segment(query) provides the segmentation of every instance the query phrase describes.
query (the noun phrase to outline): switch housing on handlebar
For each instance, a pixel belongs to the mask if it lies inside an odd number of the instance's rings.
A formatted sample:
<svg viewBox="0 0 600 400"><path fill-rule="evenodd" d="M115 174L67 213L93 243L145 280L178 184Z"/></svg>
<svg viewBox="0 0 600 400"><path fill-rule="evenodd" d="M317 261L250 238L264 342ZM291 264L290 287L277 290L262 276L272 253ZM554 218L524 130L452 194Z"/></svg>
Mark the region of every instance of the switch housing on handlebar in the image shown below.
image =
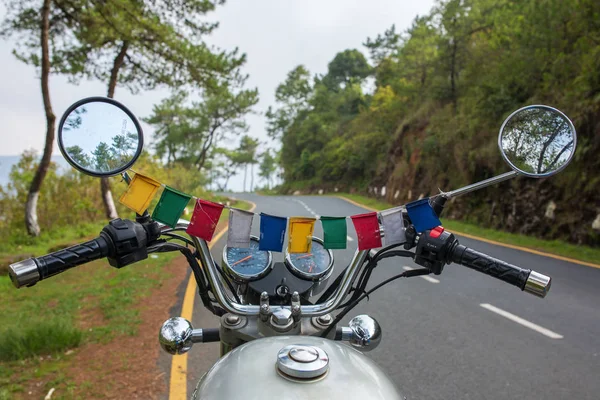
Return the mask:
<svg viewBox="0 0 600 400"><path fill-rule="evenodd" d="M111 239L112 245L112 250L107 258L110 265L117 268L121 268L147 258L148 254L147 245L149 241L147 230L139 223L118 218L111 221L103 229L101 235L106 235Z"/></svg>
<svg viewBox="0 0 600 400"><path fill-rule="evenodd" d="M423 266L430 270L434 275L440 275L443 269L444 264L448 263L448 255L457 242L455 236L440 226L430 230L424 231L419 238L415 251L415 263Z"/></svg>

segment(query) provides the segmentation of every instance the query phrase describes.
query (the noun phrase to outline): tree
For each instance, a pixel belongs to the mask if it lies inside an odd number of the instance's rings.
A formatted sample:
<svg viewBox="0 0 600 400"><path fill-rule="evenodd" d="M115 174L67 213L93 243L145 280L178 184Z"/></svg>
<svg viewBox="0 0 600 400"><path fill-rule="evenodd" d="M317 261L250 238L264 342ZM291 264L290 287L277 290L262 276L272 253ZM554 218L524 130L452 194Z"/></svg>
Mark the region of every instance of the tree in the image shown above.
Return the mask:
<svg viewBox="0 0 600 400"><path fill-rule="evenodd" d="M28 1L14 0L6 2L7 15L2 25L2 35L6 37L13 36L19 36L20 47L12 52L18 59L39 69L42 97L46 119L46 129L44 150L27 195L25 210L25 223L28 233L33 236L38 236L40 232L37 214L37 204L43 181L49 169L54 141L56 118L52 108L49 85L49 77L52 70L51 60L64 61L59 59L57 48L63 44L59 41L50 40L52 34L64 32L66 28L63 19L57 16L50 0L43 0L41 8L38 8L39 2L32 0Z"/></svg>
<svg viewBox="0 0 600 400"><path fill-rule="evenodd" d="M372 59L376 64L380 64L385 59L393 56L397 52L401 37L396 31L395 25L392 25L389 29L385 31L383 35L377 35L376 39L367 38L366 42L363 45L368 48Z"/></svg>
<svg viewBox="0 0 600 400"><path fill-rule="evenodd" d="M152 89L159 85L180 86L189 83L201 87L210 87L220 79L228 80L229 74L245 62L245 55L237 55L237 49L231 52L218 51L203 42L202 38L214 30L218 24L203 21L202 17L223 1L197 0L164 0L154 1L132 0L43 0L41 10L36 0L5 0L8 11L2 30L3 36L19 36L19 46L14 52L19 59L40 69L43 102L46 116L46 139L43 155L31 186L26 204L25 220L28 232L33 235L39 235L36 206L41 186L48 169L52 151L56 119L52 109L48 81L51 72L66 74L75 82L82 77L96 78L107 82L107 96L113 98L118 82L133 92L143 89ZM114 219L117 215L107 179L101 179L101 185L107 217Z"/></svg>
<svg viewBox="0 0 600 400"><path fill-rule="evenodd" d="M297 117L300 112L308 107L308 100L311 93L312 89L309 79L311 74L303 65L299 65L288 73L286 80L276 88L275 97L276 102L280 107L275 110L270 105L266 113L267 121L267 133L273 139L279 139L283 133L288 129L292 121Z"/></svg>
<svg viewBox="0 0 600 400"><path fill-rule="evenodd" d="M360 83L373 72L366 59L362 53L355 49L351 49L338 53L328 65L328 72L323 81L329 88L334 89L341 85L346 87L354 83Z"/></svg>
<svg viewBox="0 0 600 400"><path fill-rule="evenodd" d="M240 144L236 153L235 159L237 163L244 166L244 172L243 191L246 192L246 185L247 179L248 165L253 166L257 162L256 157L256 152L259 145L259 141L258 140L247 135L244 135L241 139ZM253 191L252 185L252 181L250 190ZM253 174L253 170L252 168L251 174Z"/></svg>
<svg viewBox="0 0 600 400"><path fill-rule="evenodd" d="M75 163L85 168L90 166L91 162L88 156L79 145L75 145L66 148L67 153Z"/></svg>
<svg viewBox="0 0 600 400"><path fill-rule="evenodd" d="M188 96L182 93L176 93L153 108L153 114L144 120L156 127L157 137L156 145L160 155L168 152L168 160L179 161L194 166L199 170L203 169L214 147L218 147L223 140L229 139L246 131L245 117L258 101L258 89L247 90L242 88L246 78L238 75L236 79L205 92L200 101L192 101L189 106L185 104Z"/></svg>
<svg viewBox="0 0 600 400"><path fill-rule="evenodd" d="M231 150L224 148L214 148L214 154L210 159L210 165L211 175L216 183L218 191L227 191L228 183L231 177L237 174L239 167L238 159L240 158L235 150Z"/></svg>
<svg viewBox="0 0 600 400"><path fill-rule="evenodd" d="M134 93L142 89L149 90L161 85L176 87L189 84L199 87L213 87L220 81L227 81L232 73L245 62L245 55L237 56L237 49L232 52L217 51L205 44L202 38L214 30L218 24L203 21L202 17L221 3L207 0L161 0L157 1L125 0L100 1L86 0L67 2L59 0L57 6L70 16L75 37L80 45L69 53L84 60L75 72L83 76L97 78L107 83L107 97L114 97L116 87L119 83ZM117 217L108 179L102 177L101 186L107 217L112 219Z"/></svg>
<svg viewBox="0 0 600 400"><path fill-rule="evenodd" d="M271 152L268 148L262 155L262 160L260 166L259 176L265 179L267 183L267 188L271 190L271 183L272 177L277 168L276 159L271 155Z"/></svg>

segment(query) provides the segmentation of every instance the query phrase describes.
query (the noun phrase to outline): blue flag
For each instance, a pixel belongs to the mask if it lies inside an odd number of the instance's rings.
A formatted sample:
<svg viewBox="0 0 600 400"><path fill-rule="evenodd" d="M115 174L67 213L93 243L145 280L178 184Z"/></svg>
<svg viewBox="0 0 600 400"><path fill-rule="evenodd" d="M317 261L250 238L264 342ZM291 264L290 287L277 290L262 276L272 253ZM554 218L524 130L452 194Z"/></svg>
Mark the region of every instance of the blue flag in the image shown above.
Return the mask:
<svg viewBox="0 0 600 400"><path fill-rule="evenodd" d="M260 233L259 250L282 252L284 242L287 223L287 218L274 216L263 213L260 213Z"/></svg>
<svg viewBox="0 0 600 400"><path fill-rule="evenodd" d="M417 232L420 233L424 231L441 225L441 222L435 213L429 202L429 198L422 199L412 202L406 205L408 215Z"/></svg>

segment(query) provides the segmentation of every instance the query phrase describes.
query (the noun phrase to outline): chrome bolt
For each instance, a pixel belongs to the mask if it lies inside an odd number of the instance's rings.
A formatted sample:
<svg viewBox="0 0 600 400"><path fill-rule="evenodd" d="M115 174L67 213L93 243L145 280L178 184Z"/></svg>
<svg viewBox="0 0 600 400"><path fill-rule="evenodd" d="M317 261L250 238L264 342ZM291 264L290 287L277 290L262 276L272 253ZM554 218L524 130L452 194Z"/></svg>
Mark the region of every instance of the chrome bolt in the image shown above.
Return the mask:
<svg viewBox="0 0 600 400"><path fill-rule="evenodd" d="M317 319L318 322L323 325L328 325L332 322L332 318L331 315L327 314L320 316Z"/></svg>
<svg viewBox="0 0 600 400"><path fill-rule="evenodd" d="M240 320L239 316L232 314L231 314L226 317L226 322L231 325L235 325L239 323L240 321Z"/></svg>
<svg viewBox="0 0 600 400"><path fill-rule="evenodd" d="M299 315L301 311L301 309L299 305L294 305L291 307L291 311L292 315Z"/></svg>
<svg viewBox="0 0 600 400"><path fill-rule="evenodd" d="M299 293L296 291L294 291L291 298L292 302L299 302L300 300Z"/></svg>
<svg viewBox="0 0 600 400"><path fill-rule="evenodd" d="M260 296L260 300L263 301L267 301L269 299L269 295L268 294L266 291L263 291Z"/></svg>
<svg viewBox="0 0 600 400"><path fill-rule="evenodd" d="M288 324L289 322L290 324L291 316L291 311L287 309L283 308L279 308L274 311L272 315L272 319L275 324L283 326Z"/></svg>

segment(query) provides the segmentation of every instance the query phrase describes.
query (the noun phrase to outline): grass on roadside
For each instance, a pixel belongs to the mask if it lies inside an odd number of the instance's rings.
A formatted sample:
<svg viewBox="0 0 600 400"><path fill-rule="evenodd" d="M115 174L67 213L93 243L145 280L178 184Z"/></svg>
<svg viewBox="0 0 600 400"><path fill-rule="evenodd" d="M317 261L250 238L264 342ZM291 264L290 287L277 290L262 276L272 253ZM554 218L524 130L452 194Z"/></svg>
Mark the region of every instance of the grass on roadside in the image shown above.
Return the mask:
<svg viewBox="0 0 600 400"><path fill-rule="evenodd" d="M60 374L70 362L65 352L82 344L92 342L108 342L122 335L136 335L140 320L139 311L134 305L147 297L151 290L161 286L170 275L167 264L180 254L178 252L153 254L147 259L121 269L111 268L105 260L96 261L73 269L41 282L30 288L15 289L7 276L0 276L0 389L0 399L14 397L10 394L22 392L31 380L38 381L49 375L63 387L68 387L70 378ZM4 250L13 253L24 251L36 256L44 254L61 243L86 240L97 235L105 223L100 223L65 229L52 240L44 237L30 246ZM231 206L247 209L251 206L244 202L232 202ZM225 209L220 220L227 221L228 215Z"/></svg>
<svg viewBox="0 0 600 400"><path fill-rule="evenodd" d="M558 240L545 240L523 235L516 234L482 227L455 220L443 219L444 227L459 234L462 233L496 241L507 244L524 247L582 261L600 264L600 249L586 246L576 245ZM389 203L362 195L342 193L336 194L377 210L381 210L392 207Z"/></svg>

